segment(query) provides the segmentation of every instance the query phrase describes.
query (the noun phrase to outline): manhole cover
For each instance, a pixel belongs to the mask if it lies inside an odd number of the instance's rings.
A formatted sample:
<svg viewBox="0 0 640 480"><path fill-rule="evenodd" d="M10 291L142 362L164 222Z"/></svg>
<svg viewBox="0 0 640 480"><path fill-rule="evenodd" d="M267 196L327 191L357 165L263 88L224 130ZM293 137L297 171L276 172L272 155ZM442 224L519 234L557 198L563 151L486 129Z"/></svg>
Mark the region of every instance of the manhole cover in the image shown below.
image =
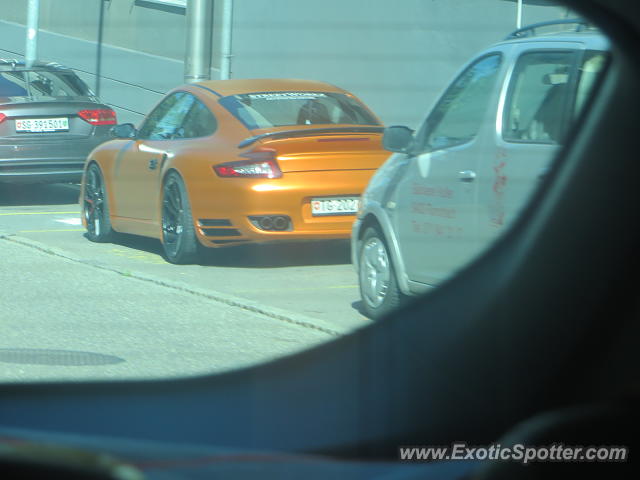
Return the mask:
<svg viewBox="0 0 640 480"><path fill-rule="evenodd" d="M0 349L0 362L19 364L42 365L79 366L105 365L121 363L126 360L116 356L102 354L89 352L62 350L34 349Z"/></svg>

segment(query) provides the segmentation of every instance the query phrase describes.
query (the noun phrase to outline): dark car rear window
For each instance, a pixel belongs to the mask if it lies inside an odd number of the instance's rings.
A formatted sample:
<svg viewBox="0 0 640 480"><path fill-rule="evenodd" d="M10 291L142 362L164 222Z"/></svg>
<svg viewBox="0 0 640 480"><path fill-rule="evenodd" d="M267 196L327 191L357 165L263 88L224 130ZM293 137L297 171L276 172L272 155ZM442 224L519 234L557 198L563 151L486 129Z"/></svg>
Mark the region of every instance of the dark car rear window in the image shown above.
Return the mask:
<svg viewBox="0 0 640 480"><path fill-rule="evenodd" d="M76 76L73 72L67 71L29 70L0 71L0 97L67 97L86 96L91 95L90 91L86 84Z"/></svg>
<svg viewBox="0 0 640 480"><path fill-rule="evenodd" d="M222 98L219 102L250 130L280 126L319 124L379 125L379 123L362 104L353 98L343 94L319 92L297 92L262 92L234 95Z"/></svg>

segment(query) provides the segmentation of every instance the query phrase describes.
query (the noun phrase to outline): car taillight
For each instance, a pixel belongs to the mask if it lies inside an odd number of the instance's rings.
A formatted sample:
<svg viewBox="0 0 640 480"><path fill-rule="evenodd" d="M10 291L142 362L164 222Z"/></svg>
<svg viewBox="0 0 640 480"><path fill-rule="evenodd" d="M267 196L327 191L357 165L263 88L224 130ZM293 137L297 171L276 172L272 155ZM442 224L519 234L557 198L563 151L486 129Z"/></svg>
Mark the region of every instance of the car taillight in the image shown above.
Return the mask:
<svg viewBox="0 0 640 480"><path fill-rule="evenodd" d="M283 176L276 160L276 150L266 149L258 149L239 155L249 160L234 161L212 166L219 177L242 177L265 178L279 178Z"/></svg>
<svg viewBox="0 0 640 480"><path fill-rule="evenodd" d="M2 113L0 113L0 123L1 123L6 119L6 115Z"/></svg>
<svg viewBox="0 0 640 480"><path fill-rule="evenodd" d="M93 125L114 125L117 123L116 114L112 109L88 109L79 111L78 114L82 119L89 123Z"/></svg>

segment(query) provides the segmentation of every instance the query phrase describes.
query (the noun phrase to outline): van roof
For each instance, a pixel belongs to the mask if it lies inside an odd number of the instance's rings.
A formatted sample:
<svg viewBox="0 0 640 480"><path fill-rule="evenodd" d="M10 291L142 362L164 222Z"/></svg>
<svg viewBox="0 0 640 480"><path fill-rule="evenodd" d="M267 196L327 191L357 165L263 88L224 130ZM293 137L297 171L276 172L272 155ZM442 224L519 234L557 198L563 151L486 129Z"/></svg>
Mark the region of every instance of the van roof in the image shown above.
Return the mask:
<svg viewBox="0 0 640 480"><path fill-rule="evenodd" d="M530 36L510 38L498 43L498 45L505 44L537 43L538 44L553 42L570 42L583 44L585 49L594 50L608 50L610 43L606 37L596 30L578 32L574 31L565 31L541 34L534 36Z"/></svg>
<svg viewBox="0 0 640 480"><path fill-rule="evenodd" d="M583 43L586 49L603 50L608 50L609 46L609 42L596 26L584 19L578 18L572 19L561 19L542 22L531 24L515 30L508 34L503 41L498 44L562 41Z"/></svg>

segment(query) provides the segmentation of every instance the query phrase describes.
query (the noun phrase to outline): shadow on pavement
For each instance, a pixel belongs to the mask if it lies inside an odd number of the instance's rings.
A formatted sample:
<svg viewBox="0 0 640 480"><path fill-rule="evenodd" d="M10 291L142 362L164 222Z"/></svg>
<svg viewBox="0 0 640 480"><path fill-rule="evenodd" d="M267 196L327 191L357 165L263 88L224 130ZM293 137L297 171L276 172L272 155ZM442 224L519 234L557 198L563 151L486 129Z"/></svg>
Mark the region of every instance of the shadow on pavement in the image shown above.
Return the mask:
<svg viewBox="0 0 640 480"><path fill-rule="evenodd" d="M362 301L360 300L356 301L351 303L351 307L359 313L364 316L367 317L367 316L364 311Z"/></svg>
<svg viewBox="0 0 640 480"><path fill-rule="evenodd" d="M350 245L348 240L331 240L333 241L292 243L283 244L243 245L219 249L206 249L201 256L200 265L212 267L261 268L278 268L296 266L337 265L350 263ZM115 239L114 243L122 246L163 256L161 243L157 240L132 235L120 234Z"/></svg>
<svg viewBox="0 0 640 480"><path fill-rule="evenodd" d="M333 241L292 243L283 244L242 245L226 249L219 249L208 251L203 255L202 264L209 266L222 266L248 268L275 268L297 266L332 265L350 264L350 245L348 240Z"/></svg>
<svg viewBox="0 0 640 480"><path fill-rule="evenodd" d="M14 184L0 183L0 206L59 205L78 204L79 192L79 185L71 184Z"/></svg>

